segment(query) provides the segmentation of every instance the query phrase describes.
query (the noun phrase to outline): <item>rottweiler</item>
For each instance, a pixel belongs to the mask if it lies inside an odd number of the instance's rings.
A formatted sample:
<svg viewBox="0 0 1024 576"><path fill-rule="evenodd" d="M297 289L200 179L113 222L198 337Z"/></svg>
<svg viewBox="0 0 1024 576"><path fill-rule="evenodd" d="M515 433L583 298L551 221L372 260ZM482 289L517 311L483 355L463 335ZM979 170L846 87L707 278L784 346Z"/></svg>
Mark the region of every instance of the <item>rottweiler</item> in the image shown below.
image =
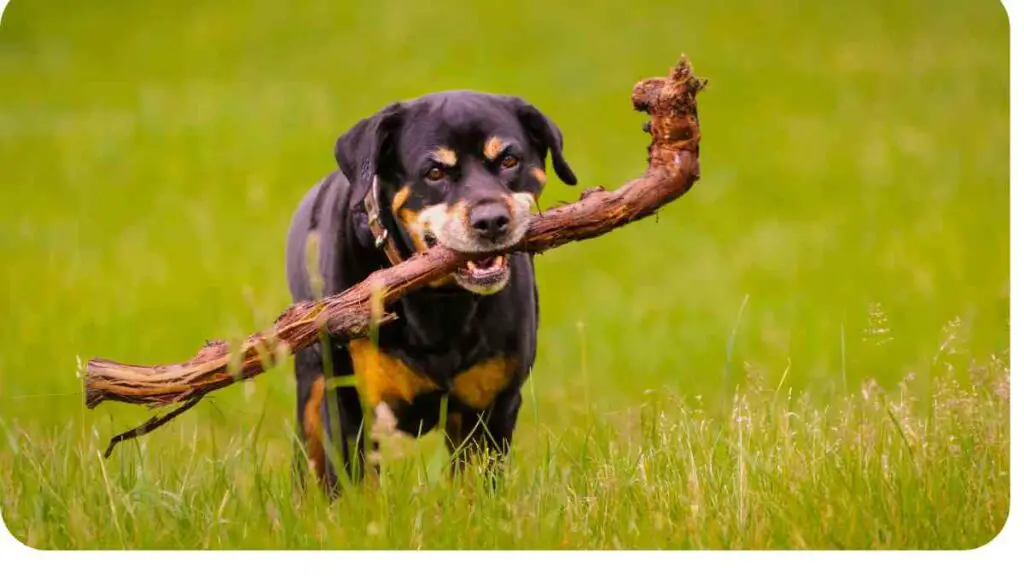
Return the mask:
<svg viewBox="0 0 1024 576"><path fill-rule="evenodd" d="M553 170L564 184L576 185L576 176L564 157L562 131L548 116L520 97L461 90L433 93L415 99L394 102L357 123L337 139L334 149L337 168L306 193L294 215L287 236L286 275L294 302L340 293L377 270L394 265L437 244L465 253L493 253L515 245L524 235L547 179L546 165L549 153ZM311 470L322 487L336 494L341 466L352 480L362 479L367 462L375 467L377 441L387 433L404 433L418 438L442 423L455 469L475 455L488 454L487 461L500 465L508 454L521 403L521 389L536 357L539 305L532 255L517 252L474 259L451 275L400 299L390 307L398 320L380 326L374 337L349 341L331 340L296 353L298 446L296 462L302 475ZM354 375L358 386L330 386L331 379ZM369 456L364 449L364 430L372 439Z"/></svg>

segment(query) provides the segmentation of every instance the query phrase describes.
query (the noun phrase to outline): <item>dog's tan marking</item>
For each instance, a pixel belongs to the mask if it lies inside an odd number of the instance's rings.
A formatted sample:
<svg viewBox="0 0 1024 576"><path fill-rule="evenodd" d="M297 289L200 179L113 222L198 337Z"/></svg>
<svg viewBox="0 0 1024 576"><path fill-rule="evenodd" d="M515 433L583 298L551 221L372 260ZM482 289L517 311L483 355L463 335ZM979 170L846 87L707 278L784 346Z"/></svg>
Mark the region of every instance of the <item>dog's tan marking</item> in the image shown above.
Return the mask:
<svg viewBox="0 0 1024 576"><path fill-rule="evenodd" d="M481 410L490 406L496 397L508 384L516 368L516 362L512 359L501 357L494 357L478 364L457 375L454 379L452 387L452 392L462 403L471 408Z"/></svg>
<svg viewBox="0 0 1024 576"><path fill-rule="evenodd" d="M540 183L542 187L547 183L547 177L545 171L541 168L535 167L530 170L531 175Z"/></svg>
<svg viewBox="0 0 1024 576"><path fill-rule="evenodd" d="M446 147L439 147L430 152L430 158L441 164L449 167L453 167L457 165L458 161L457 155L455 151Z"/></svg>
<svg viewBox="0 0 1024 576"><path fill-rule="evenodd" d="M383 401L389 404L400 401L410 403L417 395L439 389L435 383L425 376L410 368L405 362L382 351L370 339L353 339L349 344L349 352L353 362L353 367L361 388L360 392L366 405L375 407Z"/></svg>
<svg viewBox="0 0 1024 576"><path fill-rule="evenodd" d="M460 226L453 229L460 232L470 237L469 231L473 230L469 214L469 206L467 202L459 199L455 204L448 212L448 220L458 219Z"/></svg>
<svg viewBox="0 0 1024 576"><path fill-rule="evenodd" d="M539 207L537 203L537 197L535 193L527 192L516 192L511 195L512 201L512 208L513 220L518 224L523 221L525 226L529 224L529 213L535 211L539 211Z"/></svg>
<svg viewBox="0 0 1024 576"><path fill-rule="evenodd" d="M308 466L320 482L324 481L326 471L325 466L325 456L323 440L323 424L321 416L321 410L325 392L325 378L321 375L313 382L308 399L303 407L303 423L304 442Z"/></svg>
<svg viewBox="0 0 1024 576"><path fill-rule="evenodd" d="M392 214L397 215L399 214L399 210L404 206L407 201L410 194L410 187L407 185L400 189L395 195L392 201L391 206Z"/></svg>
<svg viewBox="0 0 1024 576"><path fill-rule="evenodd" d="M428 248L424 239L424 230L418 221L419 213L410 209L400 209L397 214L398 219L409 235L414 245L415 250L419 252L425 252Z"/></svg>
<svg viewBox="0 0 1024 576"><path fill-rule="evenodd" d="M496 136L491 136L485 143L483 147L483 155L489 160L494 160L504 151L506 144L502 139Z"/></svg>
<svg viewBox="0 0 1024 576"><path fill-rule="evenodd" d="M500 245L482 244L469 222L468 207L466 201L459 201L454 206L438 205L432 206L421 211L417 220L424 230L429 230L436 236L438 243L456 251L467 252L498 251L513 247L523 236L531 223L530 212L536 200L530 192L512 193L514 209L511 215L511 232Z"/></svg>
<svg viewBox="0 0 1024 576"><path fill-rule="evenodd" d="M516 199L514 195L502 195L501 201L505 206L509 213L513 219L513 228L515 224L514 220L516 213Z"/></svg>
<svg viewBox="0 0 1024 576"><path fill-rule="evenodd" d="M447 415L447 419L445 427L446 439L449 450L453 451L459 447L464 440L463 423L462 414L459 412L452 412Z"/></svg>
<svg viewBox="0 0 1024 576"><path fill-rule="evenodd" d="M424 234L427 230L425 224L419 220L421 212L417 212L410 209L400 208L397 214L397 218L410 237L417 252L424 252L429 249L424 238ZM453 279L451 275L447 275L428 284L428 286L435 288L445 286L451 283Z"/></svg>

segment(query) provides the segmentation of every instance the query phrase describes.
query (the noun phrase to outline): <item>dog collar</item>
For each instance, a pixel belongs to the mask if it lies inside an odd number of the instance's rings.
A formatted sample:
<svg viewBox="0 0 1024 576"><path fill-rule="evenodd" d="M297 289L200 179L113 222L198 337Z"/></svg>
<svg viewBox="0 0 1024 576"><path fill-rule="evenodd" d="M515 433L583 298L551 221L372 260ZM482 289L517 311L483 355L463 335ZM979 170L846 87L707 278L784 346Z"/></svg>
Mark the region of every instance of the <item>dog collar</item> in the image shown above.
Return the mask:
<svg viewBox="0 0 1024 576"><path fill-rule="evenodd" d="M374 238L375 247L383 250L388 259L393 266L403 261L394 239L388 231L381 218L378 178L375 174L372 181L370 190L364 200L364 206L366 210L368 219L368 225Z"/></svg>

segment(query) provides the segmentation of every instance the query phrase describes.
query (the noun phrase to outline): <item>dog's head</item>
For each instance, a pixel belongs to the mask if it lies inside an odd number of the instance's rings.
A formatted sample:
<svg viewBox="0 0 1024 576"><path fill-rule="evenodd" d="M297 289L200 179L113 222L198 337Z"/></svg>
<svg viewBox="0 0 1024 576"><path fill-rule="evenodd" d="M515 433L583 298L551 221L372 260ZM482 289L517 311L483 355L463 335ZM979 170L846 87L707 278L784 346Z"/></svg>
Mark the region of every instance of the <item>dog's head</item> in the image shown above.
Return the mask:
<svg viewBox="0 0 1024 576"><path fill-rule="evenodd" d="M465 91L440 92L414 100L395 103L361 121L338 139L335 150L338 165L352 186L351 203L356 210L371 191L376 177L381 207L408 253L424 251L436 243L461 252L483 253L503 250L517 243L527 231L532 209L546 181L545 161L550 151L553 169L563 182L574 186L577 179L564 157L562 133L553 121L521 98ZM494 294L508 283L510 273L506 257L501 256L476 259L458 270L452 278L462 288L480 294Z"/></svg>

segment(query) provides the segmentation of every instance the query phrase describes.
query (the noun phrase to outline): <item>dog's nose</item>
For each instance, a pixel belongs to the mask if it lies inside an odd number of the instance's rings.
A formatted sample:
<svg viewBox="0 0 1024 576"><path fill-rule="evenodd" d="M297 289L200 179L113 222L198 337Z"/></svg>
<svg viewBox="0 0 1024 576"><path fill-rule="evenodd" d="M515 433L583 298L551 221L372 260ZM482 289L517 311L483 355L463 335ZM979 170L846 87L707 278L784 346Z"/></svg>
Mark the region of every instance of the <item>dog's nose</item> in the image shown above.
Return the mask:
<svg viewBox="0 0 1024 576"><path fill-rule="evenodd" d="M501 202L487 202L476 206L471 209L469 215L469 222L473 229L481 236L493 242L501 238L508 230L511 218L508 208Z"/></svg>

